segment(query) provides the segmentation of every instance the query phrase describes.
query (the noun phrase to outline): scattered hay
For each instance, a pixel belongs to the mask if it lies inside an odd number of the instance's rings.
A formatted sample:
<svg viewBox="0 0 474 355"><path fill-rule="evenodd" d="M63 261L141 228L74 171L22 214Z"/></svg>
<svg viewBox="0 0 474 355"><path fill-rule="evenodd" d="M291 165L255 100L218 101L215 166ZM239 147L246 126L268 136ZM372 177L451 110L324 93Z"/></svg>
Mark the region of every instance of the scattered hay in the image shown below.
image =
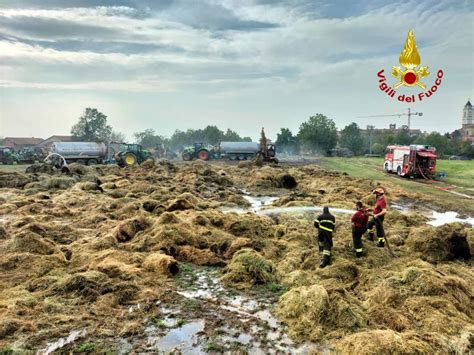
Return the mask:
<svg viewBox="0 0 474 355"><path fill-rule="evenodd" d="M467 238L469 233L473 232L460 223L452 223L437 227L425 226L418 228L412 229L406 241L406 245L414 252L420 254L421 259L434 263L459 259L469 260L471 257L470 247Z"/></svg>
<svg viewBox="0 0 474 355"><path fill-rule="evenodd" d="M293 288L280 297L276 311L280 319L286 323L289 327L290 335L296 339L309 339L313 341L319 340L322 335L322 322L329 305L329 297L325 288L319 285L312 285Z"/></svg>
<svg viewBox="0 0 474 355"><path fill-rule="evenodd" d="M155 161L152 159L148 159L144 161L141 165L141 167L145 168L146 169L151 169L155 167Z"/></svg>
<svg viewBox="0 0 474 355"><path fill-rule="evenodd" d="M10 243L10 249L15 252L24 252L45 255L50 255L59 252L59 251L53 242L33 232L28 231L24 231L14 235Z"/></svg>
<svg viewBox="0 0 474 355"><path fill-rule="evenodd" d="M59 176L57 177L52 177L48 179L45 179L40 182L40 186L46 189L67 189L71 187L76 183L76 179L75 179L71 177Z"/></svg>
<svg viewBox="0 0 474 355"><path fill-rule="evenodd" d="M97 264L96 269L101 272L112 278L130 279L137 275L139 271L136 267L126 264L111 257L108 257L103 260Z"/></svg>
<svg viewBox="0 0 474 355"><path fill-rule="evenodd" d="M53 174L55 171L54 167L50 164L40 163L35 163L26 168L25 172L28 173L40 173Z"/></svg>
<svg viewBox="0 0 474 355"><path fill-rule="evenodd" d="M152 272L170 276L176 275L179 271L179 266L177 261L171 256L159 253L153 253L146 258L143 265L146 270Z"/></svg>
<svg viewBox="0 0 474 355"><path fill-rule="evenodd" d="M0 225L0 240L5 239L7 239L8 238L8 234L6 230L3 226Z"/></svg>
<svg viewBox="0 0 474 355"><path fill-rule="evenodd" d="M337 343L336 348L339 353L344 354L404 354L425 353L423 354L433 353L434 349L426 343L417 340L404 337L403 334L395 332L391 330L373 330L353 334L345 337Z"/></svg>
<svg viewBox="0 0 474 355"><path fill-rule="evenodd" d="M252 239L240 237L233 240L225 254L226 259L227 258L231 258L235 253L241 249L246 248L248 248L252 246Z"/></svg>
<svg viewBox="0 0 474 355"><path fill-rule="evenodd" d="M150 224L146 218L142 217L138 217L126 221L120 224L115 232L115 237L118 242L126 242L130 240L138 233L146 229Z"/></svg>
<svg viewBox="0 0 474 355"><path fill-rule="evenodd" d="M296 180L292 175L286 174L284 174L277 177L277 183L278 187L289 189L293 189L297 187L297 185L298 185Z"/></svg>
<svg viewBox="0 0 474 355"><path fill-rule="evenodd" d="M171 212L179 210L184 210L191 209L195 208L198 204L200 200L193 195L189 193L185 193L172 200L169 204L167 208L166 206L166 211Z"/></svg>
<svg viewBox="0 0 474 355"><path fill-rule="evenodd" d="M81 183L77 183L74 187L74 189L85 191L96 191L103 192L103 188L101 186L94 182L79 182Z"/></svg>
<svg viewBox="0 0 474 355"><path fill-rule="evenodd" d="M78 297L83 297L92 301L96 300L98 296L112 291L106 274L98 271L86 271L88 272L78 273L69 276L58 284L53 289L53 293L69 294Z"/></svg>
<svg viewBox="0 0 474 355"><path fill-rule="evenodd" d="M249 288L257 284L263 284L277 281L276 269L273 263L262 256L259 253L252 249L245 248L240 250L234 254L232 260L223 271L221 278L221 281L225 284L233 286L237 288Z"/></svg>
<svg viewBox="0 0 474 355"><path fill-rule="evenodd" d="M177 258L180 260L192 263L197 265L204 266L224 266L225 264L222 259L218 257L209 249L199 249L189 245L185 245L177 248Z"/></svg>

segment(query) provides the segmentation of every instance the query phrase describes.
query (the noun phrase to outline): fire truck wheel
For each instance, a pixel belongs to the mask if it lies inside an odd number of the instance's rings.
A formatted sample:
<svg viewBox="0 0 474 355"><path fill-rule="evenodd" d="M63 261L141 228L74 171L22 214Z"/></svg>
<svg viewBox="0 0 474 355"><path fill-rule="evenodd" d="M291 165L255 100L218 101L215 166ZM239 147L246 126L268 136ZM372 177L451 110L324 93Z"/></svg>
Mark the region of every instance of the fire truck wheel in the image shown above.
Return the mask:
<svg viewBox="0 0 474 355"><path fill-rule="evenodd" d="M398 176L401 176L402 171L400 165L397 169L397 172Z"/></svg>

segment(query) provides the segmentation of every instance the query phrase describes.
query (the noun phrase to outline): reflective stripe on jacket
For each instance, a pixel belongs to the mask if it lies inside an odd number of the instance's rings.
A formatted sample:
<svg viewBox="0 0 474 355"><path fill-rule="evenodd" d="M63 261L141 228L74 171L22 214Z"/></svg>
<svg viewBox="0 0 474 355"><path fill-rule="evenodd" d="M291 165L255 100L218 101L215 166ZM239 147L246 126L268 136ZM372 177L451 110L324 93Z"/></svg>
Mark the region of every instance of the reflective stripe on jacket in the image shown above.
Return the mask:
<svg viewBox="0 0 474 355"><path fill-rule="evenodd" d="M327 214L322 214L318 216L316 221L315 222L315 227L317 223L317 225L319 229L330 232L333 232L335 228L335 217L329 213Z"/></svg>

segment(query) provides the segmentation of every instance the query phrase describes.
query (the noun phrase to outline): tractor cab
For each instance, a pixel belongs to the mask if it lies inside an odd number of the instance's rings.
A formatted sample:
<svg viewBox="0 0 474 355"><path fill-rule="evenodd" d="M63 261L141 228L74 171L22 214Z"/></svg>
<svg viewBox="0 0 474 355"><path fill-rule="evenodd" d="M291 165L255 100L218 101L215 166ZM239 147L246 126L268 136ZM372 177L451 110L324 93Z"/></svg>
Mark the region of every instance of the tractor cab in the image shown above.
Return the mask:
<svg viewBox="0 0 474 355"><path fill-rule="evenodd" d="M142 145L136 144L123 144L120 151L115 155L115 159L119 166L131 166L142 163L146 160L153 157L150 151L143 149Z"/></svg>
<svg viewBox="0 0 474 355"><path fill-rule="evenodd" d="M188 161L196 159L204 160L208 160L212 158L212 152L214 151L214 147L206 143L202 143L200 142L198 143L194 143L194 146L190 146L185 148L182 154L182 159L186 161Z"/></svg>

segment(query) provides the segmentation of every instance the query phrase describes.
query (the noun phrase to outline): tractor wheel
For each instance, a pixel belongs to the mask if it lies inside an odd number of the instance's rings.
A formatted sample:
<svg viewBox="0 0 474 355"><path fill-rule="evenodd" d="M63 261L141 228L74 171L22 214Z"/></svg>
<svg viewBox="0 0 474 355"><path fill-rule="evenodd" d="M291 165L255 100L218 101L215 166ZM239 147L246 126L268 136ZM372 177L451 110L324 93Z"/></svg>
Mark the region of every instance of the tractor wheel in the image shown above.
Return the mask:
<svg viewBox="0 0 474 355"><path fill-rule="evenodd" d="M125 153L122 159L125 166L132 166L137 164L137 157L132 153Z"/></svg>
<svg viewBox="0 0 474 355"><path fill-rule="evenodd" d="M183 161L191 161L192 159L192 158L191 154L187 153L183 153L182 156Z"/></svg>
<svg viewBox="0 0 474 355"><path fill-rule="evenodd" d="M210 156L209 152L206 150L202 150L198 152L198 158L201 160L209 160L209 156Z"/></svg>
<svg viewBox="0 0 474 355"><path fill-rule="evenodd" d="M98 163L99 162L95 159L90 159L87 161L87 165L91 166L93 165L97 165Z"/></svg>
<svg viewBox="0 0 474 355"><path fill-rule="evenodd" d="M83 159L79 159L75 162L78 164L85 165L86 163L87 162Z"/></svg>

